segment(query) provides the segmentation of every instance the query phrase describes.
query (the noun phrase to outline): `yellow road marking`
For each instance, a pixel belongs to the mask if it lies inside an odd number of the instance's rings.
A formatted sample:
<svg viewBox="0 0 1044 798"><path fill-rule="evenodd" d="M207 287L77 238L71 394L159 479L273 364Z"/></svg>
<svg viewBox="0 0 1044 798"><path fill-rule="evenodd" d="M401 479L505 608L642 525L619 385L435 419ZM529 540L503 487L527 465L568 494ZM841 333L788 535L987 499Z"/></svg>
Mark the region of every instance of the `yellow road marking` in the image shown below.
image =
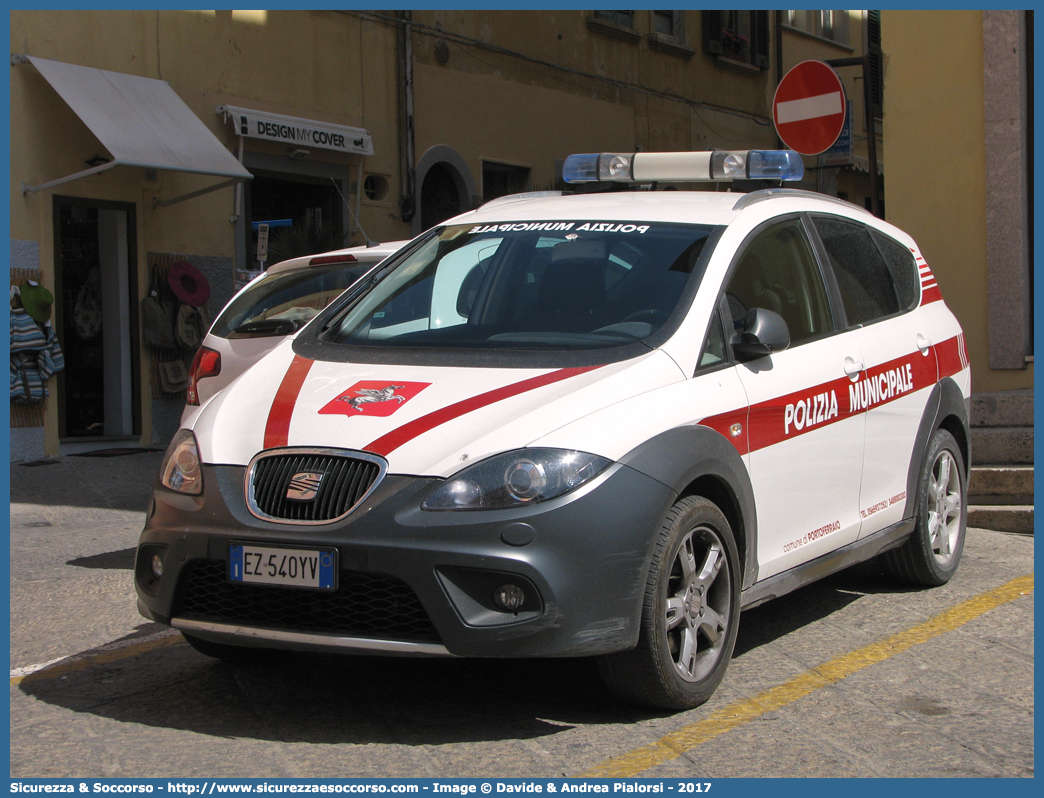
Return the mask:
<svg viewBox="0 0 1044 798"><path fill-rule="evenodd" d="M62 659L52 664L48 664L11 677L10 683L13 687L31 676L50 678L66 675L99 664L104 664L139 655L159 648L181 643L183 639L179 633L172 630L136 643L92 651Z"/></svg>
<svg viewBox="0 0 1044 798"><path fill-rule="evenodd" d="M830 660L782 684L764 691L751 698L717 710L704 719L669 734L651 744L613 758L577 775L590 778L627 778L674 759L717 736L768 713L779 709L821 688L837 682L863 669L955 629L991 610L1033 591L1033 573L1017 578L993 590L980 594L937 615L922 623L873 644Z"/></svg>

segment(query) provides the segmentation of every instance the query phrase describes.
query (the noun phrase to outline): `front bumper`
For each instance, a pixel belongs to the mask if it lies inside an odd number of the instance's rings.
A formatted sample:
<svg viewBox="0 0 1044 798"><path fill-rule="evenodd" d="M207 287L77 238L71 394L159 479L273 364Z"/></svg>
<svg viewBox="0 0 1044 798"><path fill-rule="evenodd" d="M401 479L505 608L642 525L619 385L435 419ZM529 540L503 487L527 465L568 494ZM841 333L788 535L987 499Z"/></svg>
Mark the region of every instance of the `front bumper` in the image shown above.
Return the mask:
<svg viewBox="0 0 1044 798"><path fill-rule="evenodd" d="M427 512L419 504L440 480L388 475L350 515L334 523L306 526L260 520L246 508L243 466L204 466L203 496L188 497L156 485L139 548L135 571L139 610L145 616L202 638L248 646L402 654L501 657L582 656L627 649L636 645L648 565L662 520L675 498L669 487L618 463L577 491L537 506L501 511ZM232 583L227 580L229 543L337 548L340 568L338 593ZM503 612L492 603L497 586L508 583L521 586L527 598L517 612ZM157 553L163 561L162 578L153 577L149 563Z"/></svg>

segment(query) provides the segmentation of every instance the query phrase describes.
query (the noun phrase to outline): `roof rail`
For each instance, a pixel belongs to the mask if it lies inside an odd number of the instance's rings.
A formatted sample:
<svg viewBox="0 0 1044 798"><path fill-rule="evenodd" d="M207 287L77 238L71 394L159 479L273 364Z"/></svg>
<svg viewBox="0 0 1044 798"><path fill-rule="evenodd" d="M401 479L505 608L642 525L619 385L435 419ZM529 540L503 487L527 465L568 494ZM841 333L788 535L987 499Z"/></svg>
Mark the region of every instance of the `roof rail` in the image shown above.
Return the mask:
<svg viewBox="0 0 1044 798"><path fill-rule="evenodd" d="M779 188L770 188L758 190L744 195L733 205L733 210L739 211L759 202L777 198L798 197L810 199L815 199L842 205L850 210L855 209L869 214L870 212L860 206L843 199L820 193L801 189Z"/></svg>
<svg viewBox="0 0 1044 798"><path fill-rule="evenodd" d="M562 196L563 192L559 191L531 191L498 197L485 203L478 208L485 209L507 203L532 199Z"/></svg>

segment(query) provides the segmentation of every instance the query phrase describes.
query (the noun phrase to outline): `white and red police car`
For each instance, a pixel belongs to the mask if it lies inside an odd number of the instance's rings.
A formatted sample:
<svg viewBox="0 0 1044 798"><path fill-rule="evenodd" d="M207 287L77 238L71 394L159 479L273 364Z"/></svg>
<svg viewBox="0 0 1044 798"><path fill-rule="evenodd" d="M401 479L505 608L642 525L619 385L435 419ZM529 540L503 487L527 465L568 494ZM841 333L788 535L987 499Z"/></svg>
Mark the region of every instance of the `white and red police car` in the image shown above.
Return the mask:
<svg viewBox="0 0 1044 798"><path fill-rule="evenodd" d="M450 220L415 239L209 402L173 440L157 481L135 564L139 607L146 618L175 627L204 654L235 661L261 648L479 657L596 656L608 688L629 701L680 709L705 702L725 674L741 611L859 561L877 557L892 576L920 585L942 585L957 569L965 536L970 371L962 332L911 237L847 202L801 191L769 189L750 193L635 191L500 200ZM801 162L794 152L736 152L570 156L567 179L648 182L800 177Z"/></svg>

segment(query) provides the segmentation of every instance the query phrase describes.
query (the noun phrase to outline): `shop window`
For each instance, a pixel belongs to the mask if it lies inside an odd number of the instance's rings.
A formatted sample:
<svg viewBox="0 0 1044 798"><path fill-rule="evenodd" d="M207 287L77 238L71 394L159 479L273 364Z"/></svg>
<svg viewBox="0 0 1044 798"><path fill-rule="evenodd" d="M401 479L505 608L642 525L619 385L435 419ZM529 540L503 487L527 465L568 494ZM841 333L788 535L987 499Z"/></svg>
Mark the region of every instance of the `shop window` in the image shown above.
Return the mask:
<svg viewBox="0 0 1044 798"><path fill-rule="evenodd" d="M257 171L246 193L248 214L251 223L247 227L249 257L255 263L254 268L261 268L256 260L258 224L269 223L268 255L265 266L290 258L338 249L344 246L341 206L340 186L330 181L303 176L291 180L285 175L269 174Z"/></svg>
<svg viewBox="0 0 1044 798"><path fill-rule="evenodd" d="M530 168L484 161L482 178L483 196L483 201L487 202L498 197L524 192L528 189L530 177Z"/></svg>
<svg viewBox="0 0 1044 798"><path fill-rule="evenodd" d="M760 69L767 69L769 65L769 43L770 37L768 11L702 11L704 52L712 54L735 62L749 64Z"/></svg>

